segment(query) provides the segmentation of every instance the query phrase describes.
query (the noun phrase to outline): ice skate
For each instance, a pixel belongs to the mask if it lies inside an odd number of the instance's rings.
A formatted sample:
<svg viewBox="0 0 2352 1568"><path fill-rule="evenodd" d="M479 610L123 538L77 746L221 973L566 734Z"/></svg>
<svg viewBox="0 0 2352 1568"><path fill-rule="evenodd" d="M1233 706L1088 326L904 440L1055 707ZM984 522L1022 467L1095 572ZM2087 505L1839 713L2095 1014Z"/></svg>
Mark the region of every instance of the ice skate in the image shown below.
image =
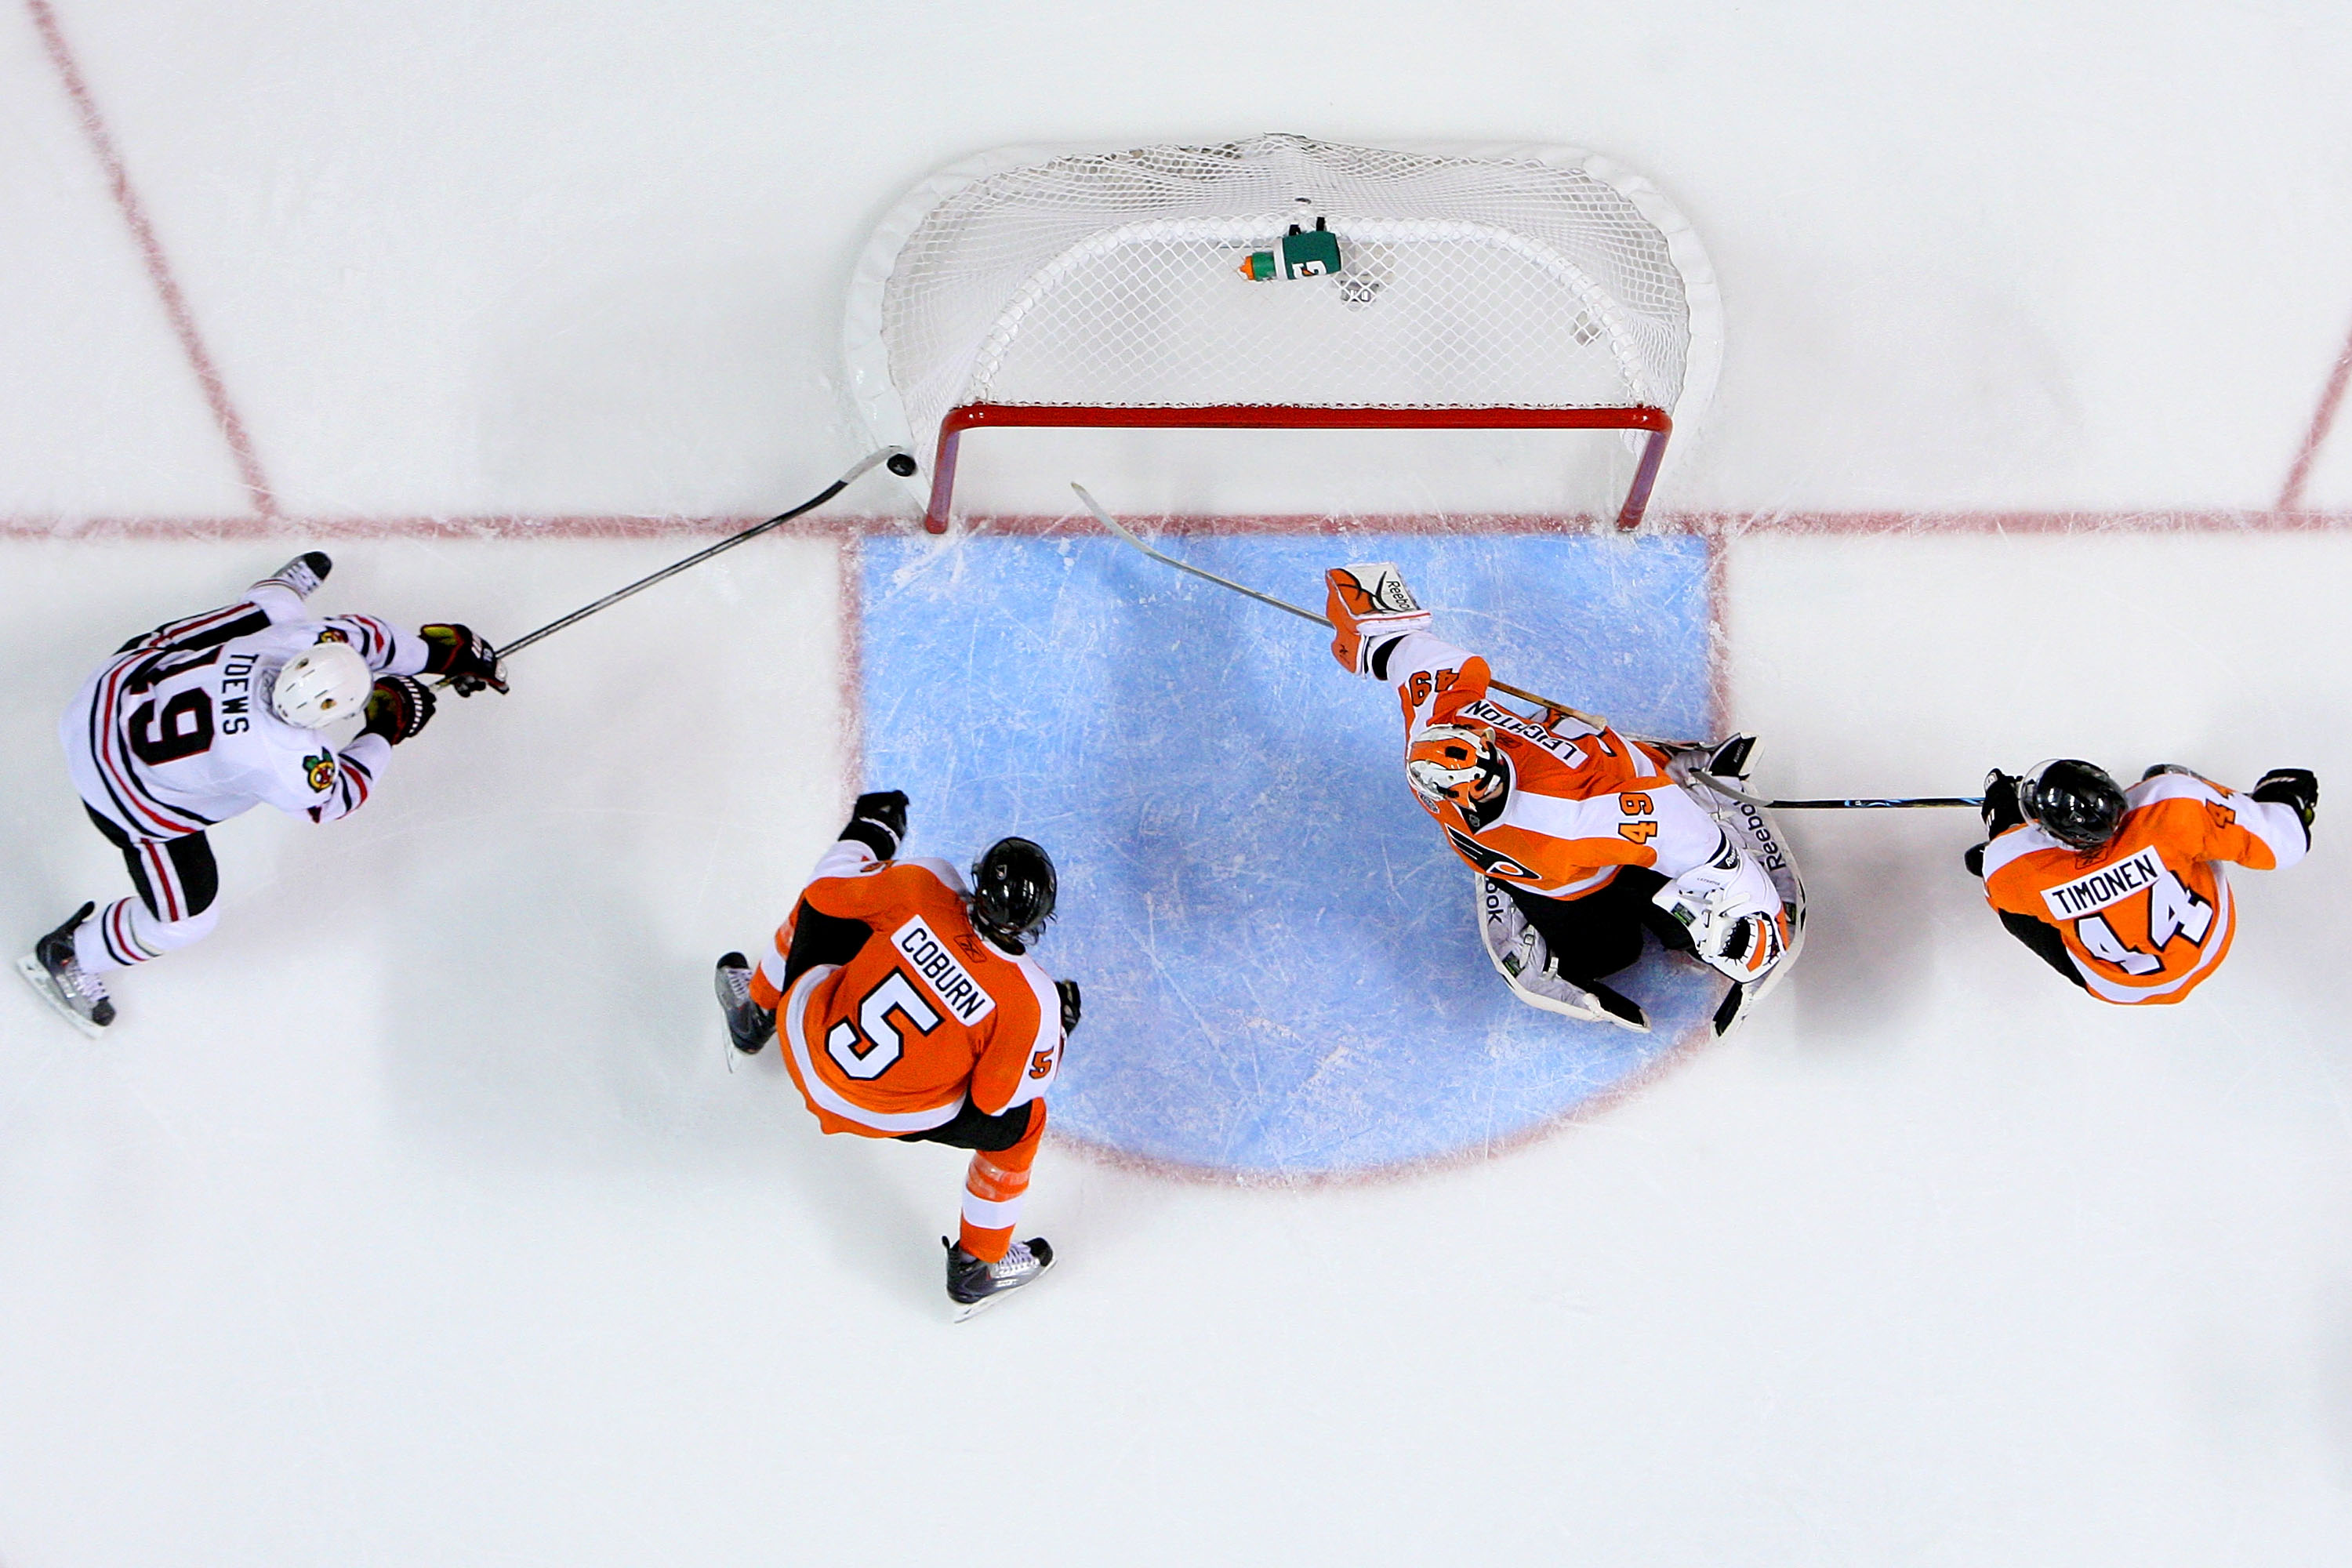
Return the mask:
<svg viewBox="0 0 2352 1568"><path fill-rule="evenodd" d="M261 583L280 584L305 599L320 586L332 571L332 560L323 552L312 551L295 557Z"/></svg>
<svg viewBox="0 0 2352 1568"><path fill-rule="evenodd" d="M73 932L94 911L94 902L87 902L67 921L39 940L32 952L17 961L16 968L32 988L86 1036L97 1039L114 1019L115 1010L100 979L80 968L75 957Z"/></svg>
<svg viewBox="0 0 2352 1568"><path fill-rule="evenodd" d="M714 972L714 987L734 1048L746 1055L757 1055L774 1034L775 1014L756 1005L750 994L751 967L743 952L730 952L719 960Z"/></svg>
<svg viewBox="0 0 2352 1568"><path fill-rule="evenodd" d="M1639 1005L1603 984L1579 985L1559 975L1543 938L1507 893L1490 879L1477 876L1478 917L1483 943L1490 961L1517 997L1530 1005L1589 1022L1606 1022L1637 1032L1649 1032L1645 1015Z"/></svg>
<svg viewBox="0 0 2352 1568"><path fill-rule="evenodd" d="M946 1252L946 1287L951 1306L950 1322L962 1322L987 1308L1004 1295L1034 1282L1053 1264L1053 1248L1042 1237L1012 1243L1003 1258L994 1263L983 1262L944 1236L941 1240Z"/></svg>

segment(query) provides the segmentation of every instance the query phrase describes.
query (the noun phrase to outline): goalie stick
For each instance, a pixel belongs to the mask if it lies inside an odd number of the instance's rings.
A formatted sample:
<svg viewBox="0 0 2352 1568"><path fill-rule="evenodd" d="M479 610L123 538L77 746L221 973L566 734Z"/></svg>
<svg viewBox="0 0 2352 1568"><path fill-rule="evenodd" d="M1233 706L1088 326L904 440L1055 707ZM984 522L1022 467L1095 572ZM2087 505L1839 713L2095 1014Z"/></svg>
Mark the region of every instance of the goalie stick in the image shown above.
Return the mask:
<svg viewBox="0 0 2352 1568"><path fill-rule="evenodd" d="M1094 518L1117 536L1150 558L1329 629L1331 624L1326 617L1159 552L1118 521L1080 484L1074 481L1071 488ZM1716 774L1693 770L1724 794L1739 802L1769 809L1867 809L1981 806L1981 797L1953 796L1777 800L1754 795ZM1567 715L1601 730L1608 727L1605 719L1490 677L1491 688Z"/></svg>
<svg viewBox="0 0 2352 1568"><path fill-rule="evenodd" d="M536 642L664 580L823 505L831 500L873 467L887 463L893 473L904 477L915 471L915 459L904 447L889 447L867 454L816 495L792 509L729 537L617 590L552 622L497 647L496 656L500 661ZM446 678L436 684L446 689L453 681Z"/></svg>
<svg viewBox="0 0 2352 1568"><path fill-rule="evenodd" d="M1074 481L1071 488L1087 510L1108 529L1150 558L1288 613L1330 630L1331 623L1326 617L1159 552L1113 518L1083 486ZM1489 685L1495 689L1566 715L1598 730L1608 729L1606 719L1490 677Z"/></svg>

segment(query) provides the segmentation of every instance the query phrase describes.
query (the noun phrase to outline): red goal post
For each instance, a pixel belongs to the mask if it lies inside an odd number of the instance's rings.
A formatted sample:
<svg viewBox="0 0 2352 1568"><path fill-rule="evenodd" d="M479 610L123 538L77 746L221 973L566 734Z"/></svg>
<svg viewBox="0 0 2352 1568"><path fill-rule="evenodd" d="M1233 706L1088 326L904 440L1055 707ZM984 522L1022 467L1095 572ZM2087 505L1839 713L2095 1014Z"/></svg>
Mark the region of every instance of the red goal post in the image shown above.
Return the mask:
<svg viewBox="0 0 2352 1568"><path fill-rule="evenodd" d="M1013 427L1170 429L1622 429L1646 431L1633 479L1617 516L1617 528L1630 532L1642 523L1672 429L1671 416L1656 407L1569 408L1434 406L1319 406L1258 405L1122 407L975 403L954 406L940 421L925 510L926 531L938 535L948 529L961 437L974 428Z"/></svg>
<svg viewBox="0 0 2352 1568"><path fill-rule="evenodd" d="M1580 149L1492 145L1371 150L1270 134L1223 144L1091 152L1011 148L962 163L919 185L876 231L854 279L845 331L850 395L872 437L927 456L931 472L913 481L932 532L949 527L963 437L983 428L1624 431L1636 459L1617 526L1640 524L1676 422L1687 426L1713 391L1722 331L1711 266L1687 223L1644 179ZM1270 279L1248 261L1279 244L1292 223L1336 236L1339 266Z"/></svg>

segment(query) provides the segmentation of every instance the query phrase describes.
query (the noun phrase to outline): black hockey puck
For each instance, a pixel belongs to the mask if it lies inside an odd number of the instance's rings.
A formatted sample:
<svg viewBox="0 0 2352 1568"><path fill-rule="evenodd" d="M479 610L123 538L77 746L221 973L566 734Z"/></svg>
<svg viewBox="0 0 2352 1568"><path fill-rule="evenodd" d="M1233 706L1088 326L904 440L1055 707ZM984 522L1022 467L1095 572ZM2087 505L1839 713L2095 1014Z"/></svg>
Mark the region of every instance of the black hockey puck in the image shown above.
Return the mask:
<svg viewBox="0 0 2352 1568"><path fill-rule="evenodd" d="M915 458L905 452L895 453L887 459L886 466L892 474L904 478L914 475L918 467Z"/></svg>

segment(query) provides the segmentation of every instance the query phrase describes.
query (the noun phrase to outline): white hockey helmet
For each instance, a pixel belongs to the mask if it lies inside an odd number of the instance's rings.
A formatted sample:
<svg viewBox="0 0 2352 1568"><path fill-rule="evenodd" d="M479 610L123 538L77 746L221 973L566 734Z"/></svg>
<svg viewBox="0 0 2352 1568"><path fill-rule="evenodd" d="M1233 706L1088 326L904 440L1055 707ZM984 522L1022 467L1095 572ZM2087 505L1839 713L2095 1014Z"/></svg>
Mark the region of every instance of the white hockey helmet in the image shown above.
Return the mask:
<svg viewBox="0 0 2352 1568"><path fill-rule="evenodd" d="M322 640L291 658L278 671L271 695L272 710L286 723L306 730L322 729L362 712L375 677L362 656L346 641Z"/></svg>

